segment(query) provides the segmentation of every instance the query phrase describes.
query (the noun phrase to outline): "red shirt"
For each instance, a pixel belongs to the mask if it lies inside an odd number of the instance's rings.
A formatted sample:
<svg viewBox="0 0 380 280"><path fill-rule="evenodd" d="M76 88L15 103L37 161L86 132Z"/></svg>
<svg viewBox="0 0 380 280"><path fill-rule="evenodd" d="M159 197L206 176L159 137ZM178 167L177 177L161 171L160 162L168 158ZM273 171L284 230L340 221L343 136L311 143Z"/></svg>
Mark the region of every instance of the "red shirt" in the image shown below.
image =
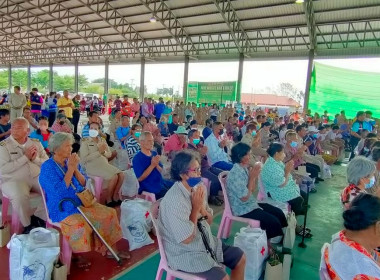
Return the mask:
<svg viewBox="0 0 380 280"><path fill-rule="evenodd" d="M131 108L131 104L127 101L123 101L122 103L121 114L124 116L131 116L132 111Z"/></svg>
<svg viewBox="0 0 380 280"><path fill-rule="evenodd" d="M183 149L186 149L188 145L185 141L185 143L181 143L178 135L176 134L172 134L174 135L170 136L164 147L164 150L167 152L175 151L179 151Z"/></svg>

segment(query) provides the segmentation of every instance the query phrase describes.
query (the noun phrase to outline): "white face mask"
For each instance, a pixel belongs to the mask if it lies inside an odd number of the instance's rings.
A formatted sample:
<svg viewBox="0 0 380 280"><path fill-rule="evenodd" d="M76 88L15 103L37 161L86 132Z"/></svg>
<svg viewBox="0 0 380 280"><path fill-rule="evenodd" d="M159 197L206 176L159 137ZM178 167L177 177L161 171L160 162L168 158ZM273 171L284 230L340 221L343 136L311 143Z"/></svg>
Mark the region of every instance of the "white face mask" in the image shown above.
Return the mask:
<svg viewBox="0 0 380 280"><path fill-rule="evenodd" d="M93 138L97 137L99 134L99 132L97 130L91 129L89 131L89 136Z"/></svg>

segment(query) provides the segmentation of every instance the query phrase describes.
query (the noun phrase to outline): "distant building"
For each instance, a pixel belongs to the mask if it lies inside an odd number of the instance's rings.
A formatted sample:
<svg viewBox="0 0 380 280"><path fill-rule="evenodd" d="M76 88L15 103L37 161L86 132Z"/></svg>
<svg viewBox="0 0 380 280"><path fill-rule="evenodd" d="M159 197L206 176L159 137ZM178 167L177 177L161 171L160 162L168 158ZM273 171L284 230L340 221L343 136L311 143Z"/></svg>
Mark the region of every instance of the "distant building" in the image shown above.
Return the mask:
<svg viewBox="0 0 380 280"><path fill-rule="evenodd" d="M268 106L271 107L281 107L298 108L302 106L298 102L291 98L286 96L280 96L273 94L256 94L242 93L241 96L241 103L247 105L263 106L264 107Z"/></svg>

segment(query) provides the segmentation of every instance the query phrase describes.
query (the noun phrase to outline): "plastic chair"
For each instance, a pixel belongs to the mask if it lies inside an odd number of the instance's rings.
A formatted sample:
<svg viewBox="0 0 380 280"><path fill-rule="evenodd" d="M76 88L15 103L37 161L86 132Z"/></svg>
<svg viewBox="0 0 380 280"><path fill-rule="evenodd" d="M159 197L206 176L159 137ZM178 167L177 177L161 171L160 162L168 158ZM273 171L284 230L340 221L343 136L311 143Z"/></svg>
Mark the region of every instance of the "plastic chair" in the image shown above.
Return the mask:
<svg viewBox="0 0 380 280"><path fill-rule="evenodd" d="M153 203L156 202L156 197L154 193L150 193L150 192L143 191L141 195L142 198Z"/></svg>
<svg viewBox="0 0 380 280"><path fill-rule="evenodd" d="M22 231L23 227L20 220L17 212L12 209L11 220L11 232L16 234L20 234ZM8 222L9 222L9 218L8 214L10 203L10 201L8 197L6 197L3 193L2 204L2 215L3 223ZM36 197L40 194L33 192L30 193L30 198Z"/></svg>
<svg viewBox="0 0 380 280"><path fill-rule="evenodd" d="M93 193L97 201L100 203L100 200L103 189L103 178L96 176L90 176L88 177L95 181L93 187L95 188L91 190Z"/></svg>
<svg viewBox="0 0 380 280"><path fill-rule="evenodd" d="M68 241L67 239L62 236L61 241L61 253L60 251L61 256L60 258L62 263L67 266L67 274L70 274L70 270L72 254L72 250ZM42 198L46 212L46 218L47 216L46 224L46 228L61 228L59 223L52 222L49 215L48 209L46 204L46 200L44 190L40 187L42 195Z"/></svg>
<svg viewBox="0 0 380 280"><path fill-rule="evenodd" d="M331 280L331 279L328 273L325 260L324 258L324 254L327 249L328 251L329 245L328 243L325 243L322 248L321 251L321 260L319 272L320 278L322 280Z"/></svg>
<svg viewBox="0 0 380 280"><path fill-rule="evenodd" d="M207 192L207 197L209 197L210 193L210 189L211 183L209 179L205 178L202 177L202 181L206 188Z"/></svg>
<svg viewBox="0 0 380 280"><path fill-rule="evenodd" d="M157 226L157 222L160 200L157 201L152 204L150 211L150 212L152 219L153 225L156 232L157 240L159 248L159 252L161 257L159 265L156 276L155 280L161 280L164 270L167 273L166 280L175 280L176 278L186 280L207 280L204 278L198 277L188 273L174 270L170 269L168 265L164 248L162 243L162 239Z"/></svg>
<svg viewBox="0 0 380 280"><path fill-rule="evenodd" d="M260 201L262 201L266 199L267 198L267 194L265 192L265 188L262 182L261 177L258 180L258 184L259 188L257 196L257 200Z"/></svg>
<svg viewBox="0 0 380 280"><path fill-rule="evenodd" d="M225 206L221 222L219 228L217 237L220 238L228 238L230 234L231 228L231 223L232 221L236 221L248 224L249 225L254 228L260 228L260 221L255 220L251 219L238 217L233 215L230 207L229 202L226 191L226 181L228 173L228 171L224 171L219 174L219 180L221 184L222 189L224 198L224 204Z"/></svg>

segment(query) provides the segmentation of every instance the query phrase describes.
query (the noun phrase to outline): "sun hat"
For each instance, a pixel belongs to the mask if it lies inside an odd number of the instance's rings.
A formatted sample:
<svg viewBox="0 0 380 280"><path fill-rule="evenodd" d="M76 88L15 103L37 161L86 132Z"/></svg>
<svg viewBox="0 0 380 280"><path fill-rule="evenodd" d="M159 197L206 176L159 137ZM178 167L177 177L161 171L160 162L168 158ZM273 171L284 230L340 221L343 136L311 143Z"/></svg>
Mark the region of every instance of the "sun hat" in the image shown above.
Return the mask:
<svg viewBox="0 0 380 280"><path fill-rule="evenodd" d="M187 135L188 133L185 127L183 126L179 126L175 132L173 133L178 134L183 134Z"/></svg>

